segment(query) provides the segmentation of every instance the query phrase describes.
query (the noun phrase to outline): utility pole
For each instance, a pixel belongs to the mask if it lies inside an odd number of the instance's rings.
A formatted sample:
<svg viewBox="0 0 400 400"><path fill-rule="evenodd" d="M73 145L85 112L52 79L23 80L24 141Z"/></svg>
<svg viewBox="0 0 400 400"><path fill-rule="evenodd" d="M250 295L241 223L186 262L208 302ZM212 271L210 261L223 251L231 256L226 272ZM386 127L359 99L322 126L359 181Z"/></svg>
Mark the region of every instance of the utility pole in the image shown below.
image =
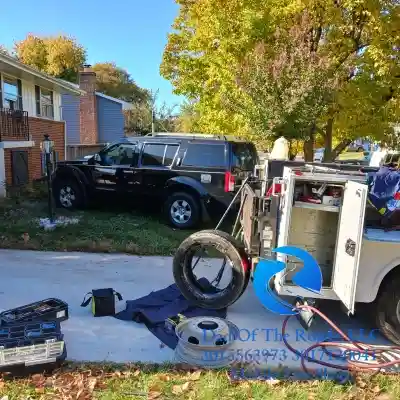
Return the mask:
<svg viewBox="0 0 400 400"><path fill-rule="evenodd" d="M152 105L152 111L151 109L152 114L151 121L151 129L152 133L155 133L155 124L154 121L155 123L154 119L155 120L154 116L155 118L154 113L154 102Z"/></svg>
<svg viewBox="0 0 400 400"><path fill-rule="evenodd" d="M155 133L155 123L156 118L155 105L157 97L158 92L158 88L157 90L154 94L154 92L151 92L151 114L152 112L151 119L151 129L152 133Z"/></svg>

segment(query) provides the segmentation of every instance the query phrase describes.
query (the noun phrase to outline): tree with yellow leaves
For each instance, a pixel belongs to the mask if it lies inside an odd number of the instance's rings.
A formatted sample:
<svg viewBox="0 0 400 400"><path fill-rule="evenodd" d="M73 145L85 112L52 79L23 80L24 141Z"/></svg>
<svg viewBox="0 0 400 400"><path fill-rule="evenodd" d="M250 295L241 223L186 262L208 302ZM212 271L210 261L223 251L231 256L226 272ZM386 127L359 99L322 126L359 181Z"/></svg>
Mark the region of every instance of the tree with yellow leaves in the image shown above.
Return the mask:
<svg viewBox="0 0 400 400"><path fill-rule="evenodd" d="M204 130L227 131L266 140L282 133L291 138L306 140L305 155L308 160L312 157L312 147L316 135L323 136L327 159L332 158L352 140L361 136L382 137L398 119L399 55L399 8L395 0L382 1L336 0L274 0L266 2L259 0L177 0L181 7L165 50L160 72L172 82L177 92L195 100L199 126ZM332 135L339 139L339 146L332 151Z"/></svg>

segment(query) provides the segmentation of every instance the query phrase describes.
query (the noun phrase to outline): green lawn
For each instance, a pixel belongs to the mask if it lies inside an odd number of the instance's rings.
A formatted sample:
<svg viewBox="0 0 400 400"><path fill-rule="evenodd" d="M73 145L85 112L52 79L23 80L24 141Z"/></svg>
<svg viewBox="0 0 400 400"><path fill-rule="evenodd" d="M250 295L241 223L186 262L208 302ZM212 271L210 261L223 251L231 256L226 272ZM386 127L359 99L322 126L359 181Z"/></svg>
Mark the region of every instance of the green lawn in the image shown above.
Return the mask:
<svg viewBox="0 0 400 400"><path fill-rule="evenodd" d="M59 209L55 210L57 216L77 217L81 220L78 224L58 227L53 231L46 231L38 225L38 218L46 218L48 215L46 199L34 192L27 195L13 197L0 203L0 248L47 250L73 251L112 252L123 252L140 255L172 255L181 242L192 232L175 230L166 225L160 214L139 211L119 210L114 208L112 212L104 206L100 208L74 212Z"/></svg>
<svg viewBox="0 0 400 400"><path fill-rule="evenodd" d="M329 381L291 382L275 380L268 382L252 382L230 383L225 371L191 371L174 368L164 368L125 366L116 367L96 365L76 365L72 364L48 376L34 375L26 379L0 379L0 400L19 400L87 400L91 399L106 400L147 399L179 399L202 400L228 399L237 400L263 399L278 400L392 400L400 399L400 378L380 375L372 377L368 376L358 377L355 385L338 385Z"/></svg>

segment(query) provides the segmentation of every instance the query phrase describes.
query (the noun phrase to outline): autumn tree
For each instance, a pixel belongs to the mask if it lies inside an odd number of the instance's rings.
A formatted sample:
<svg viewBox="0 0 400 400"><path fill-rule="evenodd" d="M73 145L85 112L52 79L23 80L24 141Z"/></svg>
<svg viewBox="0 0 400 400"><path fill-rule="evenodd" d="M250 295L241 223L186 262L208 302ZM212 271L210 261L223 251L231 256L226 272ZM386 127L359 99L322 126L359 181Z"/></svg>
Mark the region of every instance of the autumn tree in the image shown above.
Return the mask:
<svg viewBox="0 0 400 400"><path fill-rule="evenodd" d="M350 141L374 127L374 135L382 135L394 118L398 95L398 74L394 71L398 68L399 30L399 9L395 0L383 1L338 1L315 0L285 1L233 0L227 3L222 0L178 0L181 7L165 50L161 73L174 84L176 92L196 101L196 110L199 114L199 126L249 135L256 138L282 132L303 137L311 147L316 133L323 136L327 153L331 153L333 134L341 139L336 152ZM288 34L307 10L309 31L301 36ZM278 49L288 56L283 58ZM305 50L299 53L295 46ZM295 75L296 69L303 79ZM308 146L308 158L312 149ZM279 99L280 92L285 99ZM290 98L291 90L294 98Z"/></svg>
<svg viewBox="0 0 400 400"><path fill-rule="evenodd" d="M86 57L86 51L76 40L67 36L55 36L41 37L33 35L28 35L25 39L15 44L15 54L22 62L50 75L67 80L74 83L78 82L78 72L81 66L85 63ZM150 95L148 91L139 87L127 71L117 66L114 62L96 63L93 68L97 76L97 90L112 97L135 103L149 101Z"/></svg>
<svg viewBox="0 0 400 400"><path fill-rule="evenodd" d="M280 136L284 136L288 139L303 139L305 143L313 141L317 128L317 121L326 111L326 107L332 100L336 86L334 78L331 74L332 64L329 57L318 54L317 50L322 33L313 29L308 13L304 11L289 29L278 28L272 37L272 42L269 46L265 41L258 43L245 59L243 65L239 66L238 77L239 86L246 92L251 101L243 104L243 109L249 117L251 126L260 134L273 140ZM309 154L305 155L310 158Z"/></svg>
<svg viewBox="0 0 400 400"><path fill-rule="evenodd" d="M148 90L140 88L126 70L116 66L116 64L112 62L108 62L104 63L98 63L92 66L97 78L97 90L109 96L121 99L128 102L137 103L145 103L151 100L151 96Z"/></svg>
<svg viewBox="0 0 400 400"><path fill-rule="evenodd" d="M158 103L158 91L153 92L149 92L149 98L139 102L133 103L130 110L125 111L125 130L128 135L134 134L145 135L152 132L153 128L155 132L174 132L178 130L178 118L175 105L169 105L165 102Z"/></svg>
<svg viewBox="0 0 400 400"><path fill-rule="evenodd" d="M84 64L86 57L86 50L73 38L63 35L44 37L40 37L30 34L23 40L16 43L14 50L16 55L20 61L50 75L73 82L76 82L79 69L82 64Z"/></svg>

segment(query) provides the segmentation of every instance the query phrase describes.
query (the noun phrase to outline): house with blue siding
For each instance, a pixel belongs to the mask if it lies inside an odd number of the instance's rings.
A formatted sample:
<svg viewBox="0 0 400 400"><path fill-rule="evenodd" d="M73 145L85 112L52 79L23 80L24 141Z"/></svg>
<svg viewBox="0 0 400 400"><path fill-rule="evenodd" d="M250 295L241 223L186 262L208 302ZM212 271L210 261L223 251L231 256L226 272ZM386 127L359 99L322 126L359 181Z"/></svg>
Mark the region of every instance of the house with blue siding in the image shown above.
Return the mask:
<svg viewBox="0 0 400 400"><path fill-rule="evenodd" d="M62 118L65 122L66 126L66 135L67 159L75 158L96 152L109 143L119 139L124 136L124 110L128 110L131 106L131 104L96 91L96 74L88 64L79 72L79 84L74 85L82 91L81 96L63 95L61 101L61 108Z"/></svg>

